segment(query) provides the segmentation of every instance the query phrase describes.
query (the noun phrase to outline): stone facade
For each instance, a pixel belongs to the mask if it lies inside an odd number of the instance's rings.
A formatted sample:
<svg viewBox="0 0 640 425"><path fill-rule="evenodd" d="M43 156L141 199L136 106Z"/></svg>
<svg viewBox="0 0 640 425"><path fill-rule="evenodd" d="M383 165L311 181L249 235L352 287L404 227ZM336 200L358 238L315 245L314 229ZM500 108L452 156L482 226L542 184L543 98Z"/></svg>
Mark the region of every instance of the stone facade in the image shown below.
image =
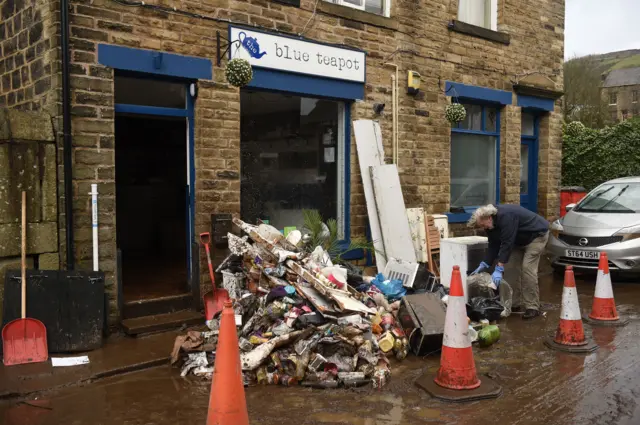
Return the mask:
<svg viewBox="0 0 640 425"><path fill-rule="evenodd" d="M603 98L608 106L608 110L611 121L618 122L633 118L640 117L640 85L629 85L631 86L610 87L606 87L602 89ZM616 104L610 104L610 94L615 93L616 99Z"/></svg>
<svg viewBox="0 0 640 425"><path fill-rule="evenodd" d="M21 243L21 192L26 191L27 238L26 242L28 267L42 269L59 269L57 218L58 220L56 178L56 148L52 120L48 114L35 112L4 109L0 108L0 316L1 318L5 270L20 268Z"/></svg>
<svg viewBox="0 0 640 425"><path fill-rule="evenodd" d="M387 160L391 158L392 115L389 106L382 116L374 115L373 103L391 104L391 75L398 65L400 79L399 114L399 169L407 207L425 207L430 214L449 211L451 125L444 119L444 110L450 100L443 89L446 81L510 91L530 75L543 75L548 89L562 92L564 40L564 0L499 0L497 41L451 28L457 16L457 2L448 0L419 1L392 0L390 19L318 0L301 0L299 7L266 0L222 0L150 2L174 8L165 10L127 6L111 0L73 0L71 15L71 65L75 232L78 268L89 268L91 263L91 239L89 185L98 182L100 193L100 244L101 268L107 273L108 283L114 282L116 252L115 233L114 70L98 64L97 44L104 43L214 59L213 80L199 82L199 93L195 108L196 186L196 234L210 229L210 214L220 212L240 213L240 92L226 83L222 67L216 67L216 30L226 35L228 22L256 26L265 30L304 35L309 40L350 46L367 51L367 70L364 102L354 102L351 112L352 119L375 119L380 121ZM548 218L558 216L561 151L561 100L557 100L554 111L543 117L540 132L538 212ZM503 202L519 203L520 163L520 112L514 93L514 104L502 109L500 191ZM366 208L354 141L351 150L351 236L364 234L367 221ZM409 69L422 74L422 86L419 95L407 95L404 83ZM466 231L460 224L451 228L458 235ZM203 272L203 286L208 279Z"/></svg>

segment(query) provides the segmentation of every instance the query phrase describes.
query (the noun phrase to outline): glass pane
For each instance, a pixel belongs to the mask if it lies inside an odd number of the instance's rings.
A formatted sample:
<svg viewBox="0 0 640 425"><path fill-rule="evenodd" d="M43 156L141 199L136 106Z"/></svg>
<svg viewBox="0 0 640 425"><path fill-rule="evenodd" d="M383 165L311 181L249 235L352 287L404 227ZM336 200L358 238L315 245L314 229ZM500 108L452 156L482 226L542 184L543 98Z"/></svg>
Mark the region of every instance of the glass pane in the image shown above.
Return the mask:
<svg viewBox="0 0 640 425"><path fill-rule="evenodd" d="M607 183L600 186L590 193L579 204L575 211L589 212L610 213L640 213L640 184L636 183Z"/></svg>
<svg viewBox="0 0 640 425"><path fill-rule="evenodd" d="M384 0L366 0L365 3L365 11L371 13L377 14L380 15L384 15Z"/></svg>
<svg viewBox="0 0 640 425"><path fill-rule="evenodd" d="M520 194L524 195L528 194L529 182L528 180L529 176L529 146L521 143L521 162L520 185Z"/></svg>
<svg viewBox="0 0 640 425"><path fill-rule="evenodd" d="M492 108L486 108L486 112L485 125L486 128L485 131L490 132L497 132L496 128L497 124L497 110Z"/></svg>
<svg viewBox="0 0 640 425"><path fill-rule="evenodd" d="M464 105L466 112L466 116L464 120L460 124L459 128L469 130L473 130L482 131L482 107L477 105Z"/></svg>
<svg viewBox="0 0 640 425"><path fill-rule="evenodd" d="M464 206L479 206L495 202L496 198L496 137L453 133L451 151L451 206L459 207Z"/></svg>
<svg viewBox="0 0 640 425"><path fill-rule="evenodd" d="M116 75L115 80L115 103L161 107L179 108L182 109L186 108L186 84L180 83Z"/></svg>
<svg viewBox="0 0 640 425"><path fill-rule="evenodd" d="M265 220L280 230L293 226L303 228L303 209L317 209L325 221L332 218L340 221L341 212L337 189L338 185L339 132L338 128L340 117L338 102L274 93L243 90L241 95L241 219L254 224L258 219Z"/></svg>
<svg viewBox="0 0 640 425"><path fill-rule="evenodd" d="M522 113L522 135L530 136L534 136L535 134L535 118L533 114L529 113Z"/></svg>

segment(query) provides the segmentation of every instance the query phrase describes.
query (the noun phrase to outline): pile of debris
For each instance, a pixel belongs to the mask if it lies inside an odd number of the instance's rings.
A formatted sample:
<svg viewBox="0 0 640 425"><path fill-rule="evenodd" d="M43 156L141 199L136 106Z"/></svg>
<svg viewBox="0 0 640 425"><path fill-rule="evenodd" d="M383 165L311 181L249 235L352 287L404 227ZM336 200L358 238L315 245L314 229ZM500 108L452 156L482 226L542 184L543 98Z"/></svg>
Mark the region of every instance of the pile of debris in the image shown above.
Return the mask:
<svg viewBox="0 0 640 425"><path fill-rule="evenodd" d="M260 384L300 385L321 388L349 387L371 384L379 389L390 379L389 357L404 360L409 350L409 342L404 330L396 322L401 298L407 293L400 280L387 280L382 276L364 277L355 269L334 265L326 251L320 245L311 251L300 231L294 230L286 236L268 224L252 225L234 218L234 223L248 235L242 238L228 233L230 255L218 268L224 275L223 285L234 302L244 380L247 385ZM183 360L182 376L191 373L211 377L219 324L219 316L207 321L210 332L192 332L177 339L172 358L174 365Z"/></svg>

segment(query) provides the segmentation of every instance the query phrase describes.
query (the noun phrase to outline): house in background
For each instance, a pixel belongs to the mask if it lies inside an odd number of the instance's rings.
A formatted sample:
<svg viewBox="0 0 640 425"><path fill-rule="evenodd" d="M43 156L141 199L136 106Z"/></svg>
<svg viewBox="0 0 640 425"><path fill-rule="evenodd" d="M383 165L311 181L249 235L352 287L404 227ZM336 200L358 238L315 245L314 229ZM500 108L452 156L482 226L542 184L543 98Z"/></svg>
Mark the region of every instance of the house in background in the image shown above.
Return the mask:
<svg viewBox="0 0 640 425"><path fill-rule="evenodd" d="M613 70L603 76L604 80L602 87L602 95L604 100L608 106L610 117L613 122L620 122L635 117L640 117L640 66L635 68L619 69Z"/></svg>

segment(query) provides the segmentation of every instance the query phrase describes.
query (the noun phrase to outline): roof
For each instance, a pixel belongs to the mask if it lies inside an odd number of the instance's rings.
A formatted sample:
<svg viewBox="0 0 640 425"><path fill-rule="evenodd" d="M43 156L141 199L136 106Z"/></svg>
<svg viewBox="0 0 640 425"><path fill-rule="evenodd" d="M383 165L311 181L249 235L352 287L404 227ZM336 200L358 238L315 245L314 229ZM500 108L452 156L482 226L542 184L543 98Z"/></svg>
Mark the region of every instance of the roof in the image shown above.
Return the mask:
<svg viewBox="0 0 640 425"><path fill-rule="evenodd" d="M616 87L636 85L640 85L640 66L635 68L631 68L621 69L612 70L607 76L604 82L603 87Z"/></svg>

